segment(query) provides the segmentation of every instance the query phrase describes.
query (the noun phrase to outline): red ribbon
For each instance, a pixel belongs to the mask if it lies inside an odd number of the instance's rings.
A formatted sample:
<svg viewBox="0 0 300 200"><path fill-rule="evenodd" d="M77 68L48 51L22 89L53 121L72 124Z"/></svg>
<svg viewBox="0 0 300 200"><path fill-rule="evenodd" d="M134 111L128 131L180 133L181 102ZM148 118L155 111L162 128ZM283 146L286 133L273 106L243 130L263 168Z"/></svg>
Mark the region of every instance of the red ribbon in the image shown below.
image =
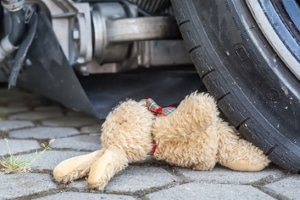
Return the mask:
<svg viewBox="0 0 300 200"><path fill-rule="evenodd" d="M166 116L170 114L175 111L176 108L174 107L167 107L163 108L156 103L153 99L149 98L147 99L146 100L146 106L147 106L149 110L158 115L161 115ZM152 156L155 152L157 148L157 144L155 140L153 138L153 145L151 150L151 154ZM154 137L153 134L152 137Z"/></svg>

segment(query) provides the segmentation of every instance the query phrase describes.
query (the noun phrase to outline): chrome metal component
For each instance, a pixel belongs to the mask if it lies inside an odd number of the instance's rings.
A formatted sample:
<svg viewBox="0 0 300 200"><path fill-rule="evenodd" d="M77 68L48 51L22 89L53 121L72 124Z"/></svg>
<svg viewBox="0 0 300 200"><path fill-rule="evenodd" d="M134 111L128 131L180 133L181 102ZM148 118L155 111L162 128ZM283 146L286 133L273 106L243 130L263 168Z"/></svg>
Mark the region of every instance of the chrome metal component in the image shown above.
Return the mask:
<svg viewBox="0 0 300 200"><path fill-rule="evenodd" d="M79 34L79 38L77 38L79 41L75 47L77 47L78 52L77 57L75 62L78 64L82 64L91 61L93 57L92 38L92 24L89 4L84 3L80 3L78 4L74 4L78 12L73 25L74 29L73 28L73 33L77 31ZM74 42L72 43L70 44L74 44ZM76 42L76 38L75 41Z"/></svg>
<svg viewBox="0 0 300 200"><path fill-rule="evenodd" d="M174 65L191 65L192 63L187 50L186 49L182 40L156 40L154 41L150 41L140 42L139 50L138 63L140 66L151 67L158 67Z"/></svg>
<svg viewBox="0 0 300 200"><path fill-rule="evenodd" d="M158 66L192 64L181 41L183 40L171 40L180 38L180 34L177 24L172 16L138 17L138 9L137 5L141 5L142 1L137 1L130 3L122 3L118 1L92 3L68 0L26 0L26 2L31 2L43 4L44 9L51 19L53 29L70 64L79 72L83 75L98 73L114 73L143 66L149 67ZM147 0L147 10L151 9L151 2ZM152 12L158 12L159 8L153 8ZM170 1L165 1L166 5ZM168 41L163 40L168 39Z"/></svg>
<svg viewBox="0 0 300 200"><path fill-rule="evenodd" d="M78 69L82 75L96 74L105 73L116 73L122 71L124 71L124 65L121 64L123 63L109 63L101 65L95 60L92 61L83 66L80 66ZM133 63L134 64L130 67L134 66L137 66L136 63Z"/></svg>
<svg viewBox="0 0 300 200"><path fill-rule="evenodd" d="M116 73L122 71L128 70L129 69L133 69L138 67L138 59L137 61L138 53L138 43L133 43L131 48L130 49L129 53L130 53L126 59L121 62L114 62L101 64L95 59L88 63L84 65L85 67L86 68L81 68L81 66L76 66L76 69L82 73L80 74L86 75L90 74L103 73Z"/></svg>
<svg viewBox="0 0 300 200"><path fill-rule="evenodd" d="M90 12L90 5L87 3L76 3L76 4L69 0L51 0L53 1L46 0L42 0L48 9L51 15L52 21L53 29L57 37L66 56L71 64L83 64L88 62L92 60L93 55L92 42L92 26Z"/></svg>
<svg viewBox="0 0 300 200"><path fill-rule="evenodd" d="M94 5L92 11L92 18L94 30L94 55L99 64L115 62L121 62L125 60L129 50L129 43L121 43L123 44L111 43L108 39L110 32L108 24L112 21L117 21L120 19L128 18L125 8L122 4L115 2L111 3L99 3ZM137 14L137 10L134 14L136 16Z"/></svg>
<svg viewBox="0 0 300 200"><path fill-rule="evenodd" d="M107 40L112 43L117 43L137 41L153 40L166 39L177 39L181 37L178 27L174 18L167 16L162 17L145 17L137 18L123 19L111 21L107 22L107 29L108 31L107 36Z"/></svg>
<svg viewBox="0 0 300 200"><path fill-rule="evenodd" d="M11 43L8 38L8 36L4 37L0 42L0 63L9 55L18 48L12 44Z"/></svg>
<svg viewBox="0 0 300 200"><path fill-rule="evenodd" d="M148 67L146 68L154 67L173 66L184 65L189 66L187 65L192 65L192 62L182 40L156 40L152 41L143 41L136 43L139 46L135 48L139 51L133 54L138 56L120 63L110 63L99 65L99 63L94 60L84 65L84 68L81 67L77 68L83 75L102 73L115 73L126 70L129 66L131 69L139 67Z"/></svg>
<svg viewBox="0 0 300 200"><path fill-rule="evenodd" d="M68 6L66 9L66 5L62 4L61 3L56 1L42 0L44 4L45 4L49 11L51 16L52 22L53 31L54 31L66 57L70 60L69 50L70 46L69 35L70 30L72 21L71 22L70 18L64 17L60 18L56 18L57 15L62 15L66 13L72 13L74 17L76 15L74 7L72 7Z"/></svg>
<svg viewBox="0 0 300 200"><path fill-rule="evenodd" d="M8 11L13 12L17 11L23 8L25 1L26 0L2 0L1 2L2 6L8 10Z"/></svg>
<svg viewBox="0 0 300 200"><path fill-rule="evenodd" d="M130 52L130 45L139 41L159 39L169 39L180 38L180 33L174 18L165 16L166 17L147 17L137 18L137 9L135 5L125 5L130 7L132 11L130 17L126 12L124 5L116 2L110 3L98 3L93 6L92 14L92 18L94 29L94 55L99 63L100 64L116 62L123 62L127 57Z"/></svg>

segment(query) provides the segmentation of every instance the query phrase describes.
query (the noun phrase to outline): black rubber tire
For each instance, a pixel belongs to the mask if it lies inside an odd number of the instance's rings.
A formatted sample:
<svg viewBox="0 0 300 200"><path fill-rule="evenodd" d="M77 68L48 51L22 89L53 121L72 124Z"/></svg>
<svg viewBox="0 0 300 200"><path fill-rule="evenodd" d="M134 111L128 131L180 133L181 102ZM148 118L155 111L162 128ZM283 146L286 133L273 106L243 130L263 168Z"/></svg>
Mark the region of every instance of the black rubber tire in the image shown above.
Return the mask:
<svg viewBox="0 0 300 200"><path fill-rule="evenodd" d="M171 0L177 21L191 57L203 81L211 95L215 97L219 107L232 124L239 130L244 137L262 149L274 163L294 173L300 173L300 82L281 61L266 40L253 18L245 2L238 0L193 0L189 1Z"/></svg>

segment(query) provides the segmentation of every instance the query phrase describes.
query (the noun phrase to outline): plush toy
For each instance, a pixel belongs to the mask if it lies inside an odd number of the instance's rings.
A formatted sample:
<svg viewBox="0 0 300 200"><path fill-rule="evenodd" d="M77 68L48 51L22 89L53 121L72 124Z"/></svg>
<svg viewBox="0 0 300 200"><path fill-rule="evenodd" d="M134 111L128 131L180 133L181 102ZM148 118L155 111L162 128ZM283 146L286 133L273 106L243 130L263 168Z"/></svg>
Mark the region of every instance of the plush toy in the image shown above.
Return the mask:
<svg viewBox="0 0 300 200"><path fill-rule="evenodd" d="M258 171L264 169L270 162L260 149L254 146L249 142L239 137L236 130L221 119L215 101L209 95L202 93L200 94L195 92L188 96L181 102L176 110L171 107L164 109L156 105L154 101L149 99L138 102L132 100L128 100L122 103L108 115L106 120L102 126L101 143L102 149L89 154L71 158L62 162L54 169L53 174L56 181L64 183L68 183L80 178L88 176L87 181L91 189L102 190L113 176L118 172L122 170L130 163L140 161L150 156L159 160L163 160L173 165L191 168L194 170L212 170L214 166L218 163L233 170L244 171Z"/></svg>

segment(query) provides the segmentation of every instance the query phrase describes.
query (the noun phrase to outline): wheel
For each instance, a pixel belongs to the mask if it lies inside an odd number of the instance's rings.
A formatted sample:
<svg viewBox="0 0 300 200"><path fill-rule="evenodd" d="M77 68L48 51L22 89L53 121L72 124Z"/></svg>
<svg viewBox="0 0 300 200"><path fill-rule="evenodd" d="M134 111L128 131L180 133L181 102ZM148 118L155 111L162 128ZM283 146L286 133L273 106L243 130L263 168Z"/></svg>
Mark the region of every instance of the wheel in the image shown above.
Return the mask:
<svg viewBox="0 0 300 200"><path fill-rule="evenodd" d="M211 95L215 97L219 107L231 124L235 126L244 137L262 149L274 163L294 173L300 173L300 74L299 53L299 30L293 21L285 3L277 3L281 1L225 0L192 0L188 3L180 0L172 0L173 9L187 48L199 74ZM294 4L299 7L295 0L289 0ZM298 20L294 20L299 22L300 17L298 14Z"/></svg>

